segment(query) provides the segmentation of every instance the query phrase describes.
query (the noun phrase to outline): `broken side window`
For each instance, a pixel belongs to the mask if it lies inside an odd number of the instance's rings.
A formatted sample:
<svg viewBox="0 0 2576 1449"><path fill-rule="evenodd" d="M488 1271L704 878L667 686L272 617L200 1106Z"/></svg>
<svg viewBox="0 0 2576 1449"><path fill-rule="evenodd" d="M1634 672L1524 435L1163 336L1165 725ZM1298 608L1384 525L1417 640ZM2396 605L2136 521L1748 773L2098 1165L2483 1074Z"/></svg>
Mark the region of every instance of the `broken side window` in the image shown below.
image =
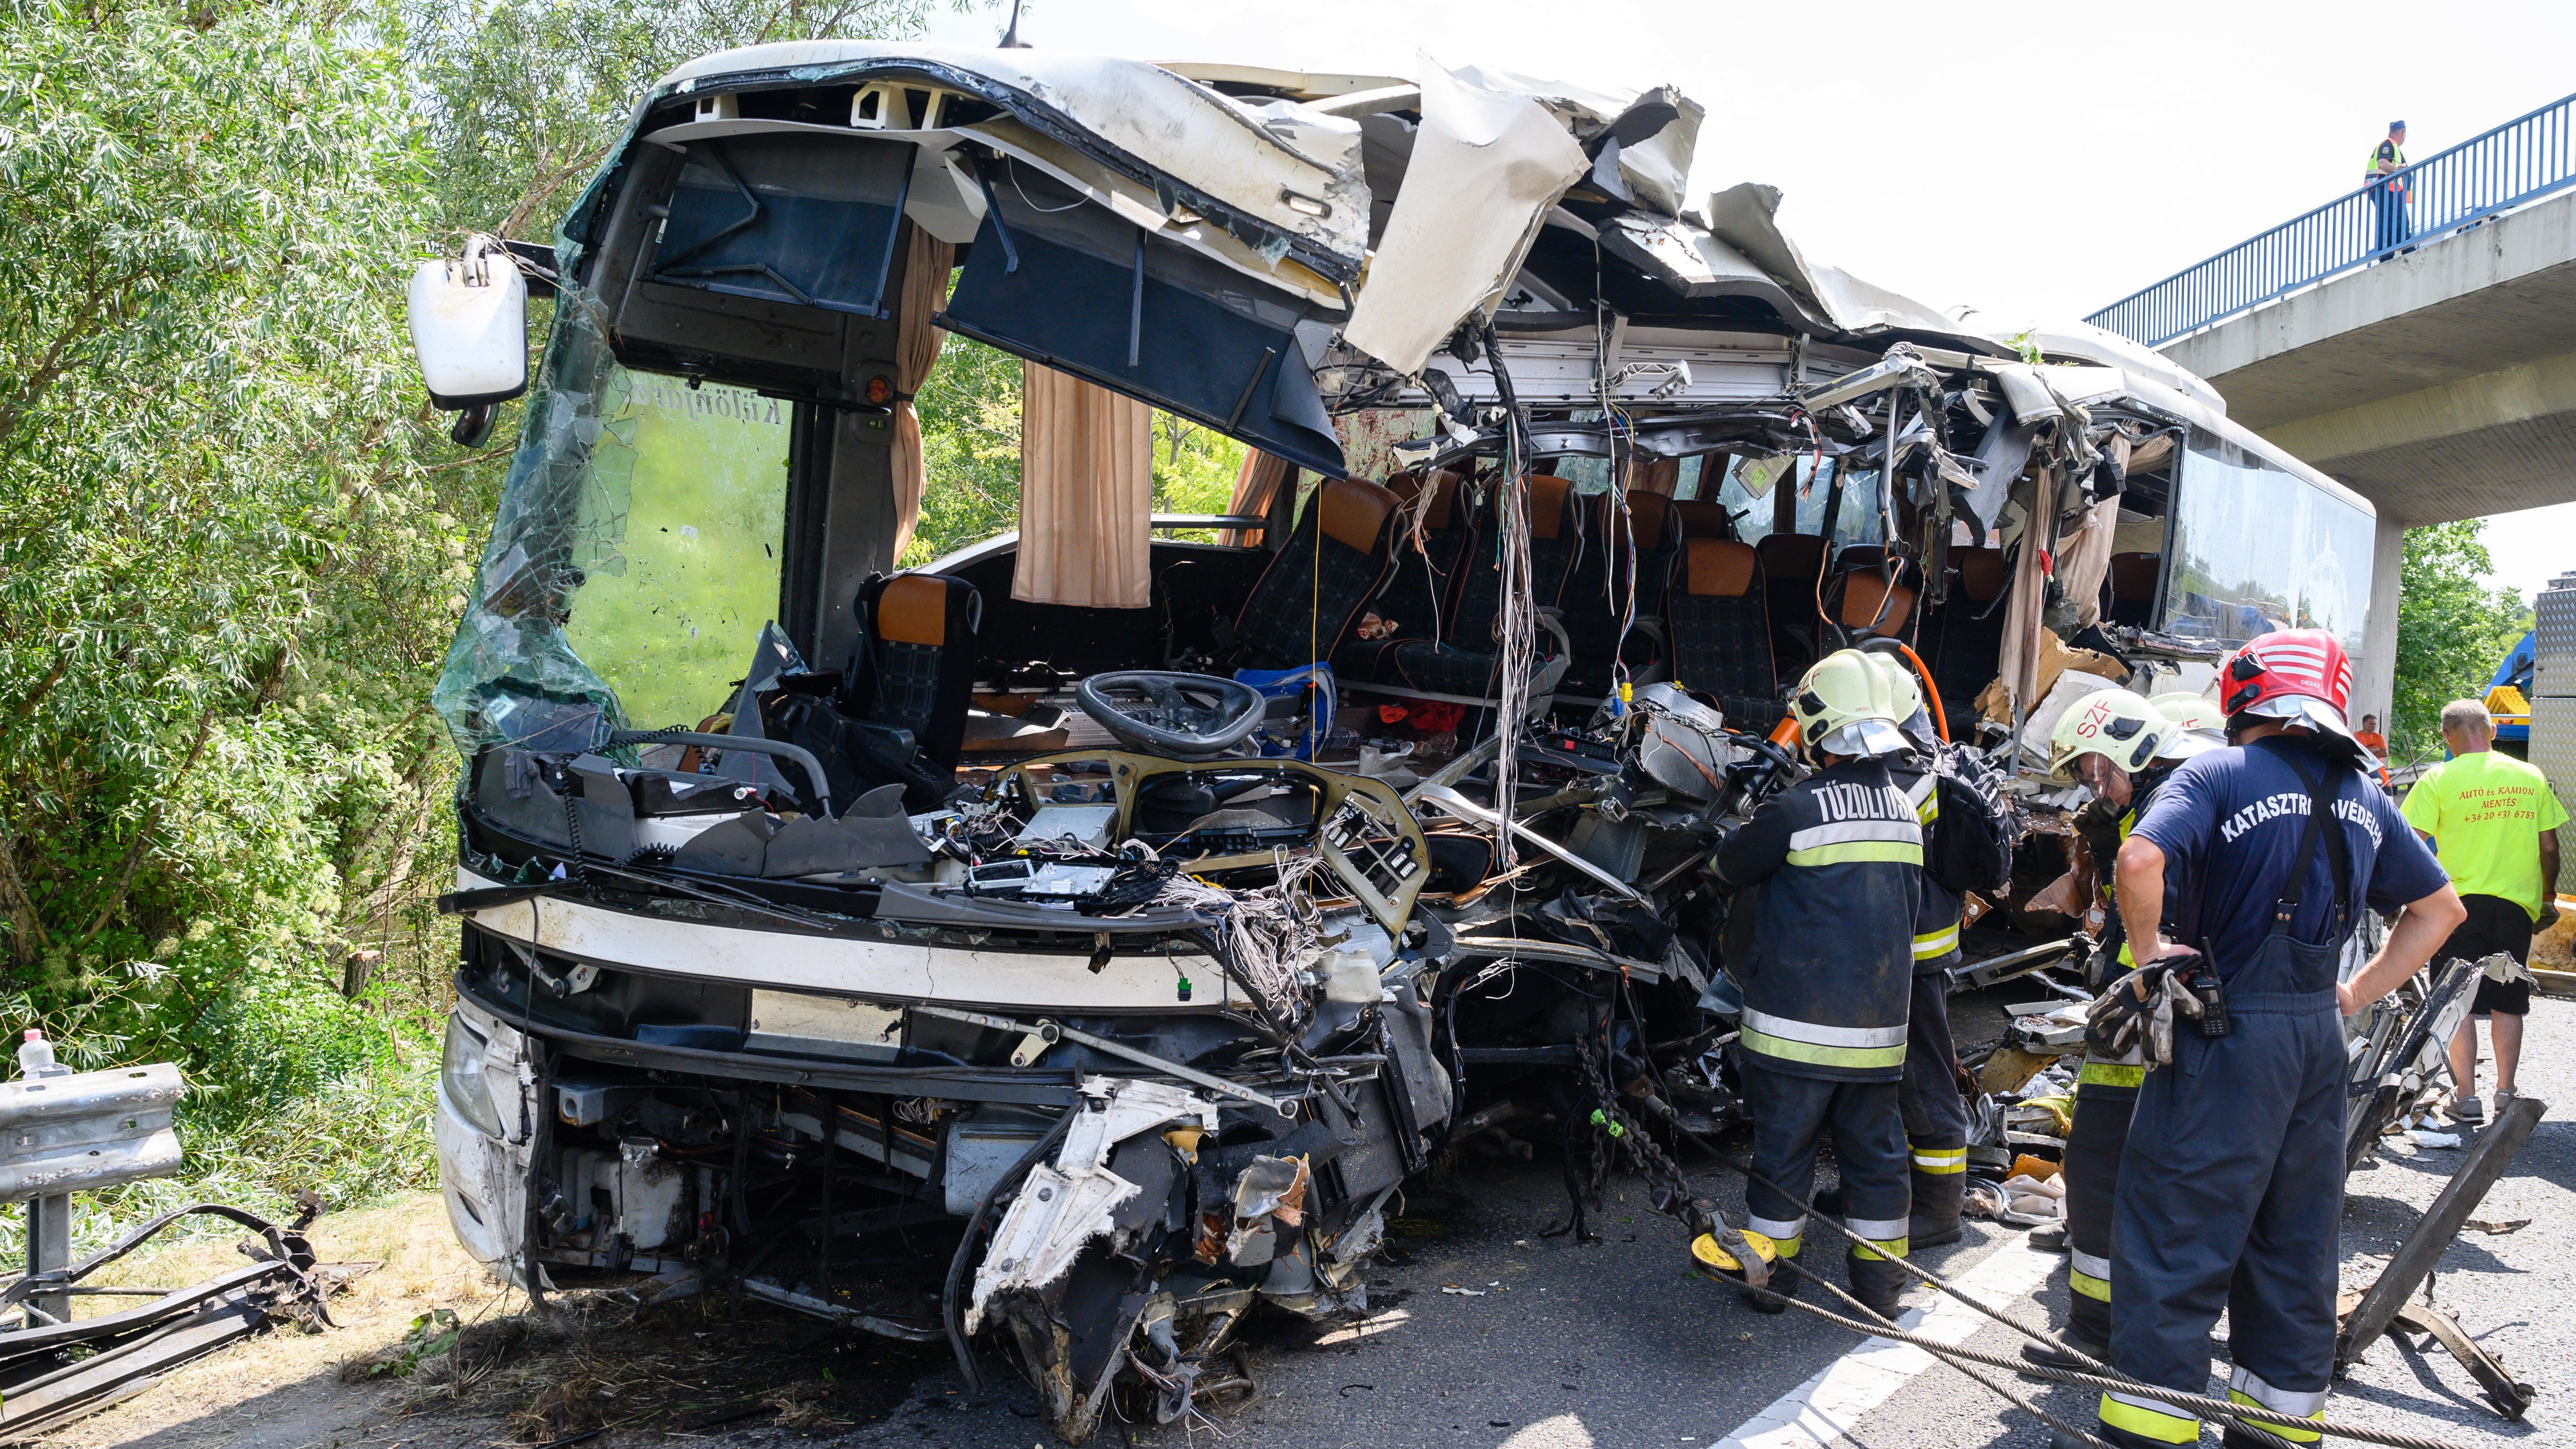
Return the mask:
<svg viewBox="0 0 2576 1449"><path fill-rule="evenodd" d="M504 742L541 750L579 749L628 722L691 723L714 707L777 605L789 427L787 405L745 392L626 370L610 354L594 298L568 295L528 410L475 587L432 699L462 750Z"/></svg>

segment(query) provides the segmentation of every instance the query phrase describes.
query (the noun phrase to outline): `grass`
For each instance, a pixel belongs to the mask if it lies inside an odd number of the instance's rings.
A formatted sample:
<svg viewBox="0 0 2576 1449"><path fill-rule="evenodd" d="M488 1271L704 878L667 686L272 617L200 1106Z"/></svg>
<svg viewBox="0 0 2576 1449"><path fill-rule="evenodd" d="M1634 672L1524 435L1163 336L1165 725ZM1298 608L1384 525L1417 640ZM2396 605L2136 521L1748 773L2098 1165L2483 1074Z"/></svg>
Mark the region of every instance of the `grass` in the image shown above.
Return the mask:
<svg viewBox="0 0 2576 1449"><path fill-rule="evenodd" d="M282 1224L295 1218L301 1193L316 1193L330 1212L344 1212L435 1186L437 1165L428 1130L438 1067L434 1055L395 1060L324 1083L310 1095L226 1122L180 1109L178 1128L185 1155L179 1175L74 1195L73 1250L77 1260L156 1215L199 1201L233 1205ZM205 1216L173 1224L161 1237L171 1241L240 1236L238 1225ZM0 1261L24 1261L23 1213L0 1214Z"/></svg>

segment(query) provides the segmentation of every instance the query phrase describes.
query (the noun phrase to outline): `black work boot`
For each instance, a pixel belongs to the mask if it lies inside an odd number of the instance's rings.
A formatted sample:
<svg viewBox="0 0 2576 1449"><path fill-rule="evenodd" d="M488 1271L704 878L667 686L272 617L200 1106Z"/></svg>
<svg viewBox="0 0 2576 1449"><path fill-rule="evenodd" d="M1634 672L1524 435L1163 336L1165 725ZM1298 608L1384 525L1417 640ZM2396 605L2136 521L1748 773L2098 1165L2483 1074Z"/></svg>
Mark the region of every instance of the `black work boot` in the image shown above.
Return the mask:
<svg viewBox="0 0 2576 1449"><path fill-rule="evenodd" d="M1778 1314L1786 1311L1787 1299L1795 1296L1800 1281L1797 1275L1775 1264L1766 1288L1756 1289L1748 1287L1743 1290L1744 1301L1756 1311L1767 1314Z"/></svg>
<svg viewBox="0 0 2576 1449"><path fill-rule="evenodd" d="M1964 1233L1962 1215L1965 1171L1936 1173L1917 1170L1911 1174L1911 1215L1909 1227L1909 1246L1915 1249L1943 1245L1959 1241Z"/></svg>
<svg viewBox="0 0 2576 1449"><path fill-rule="evenodd" d="M1851 1295L1874 1313L1891 1321L1901 1312L1899 1297L1911 1278L1897 1262L1879 1256L1861 1257L1856 1251L1846 1260Z"/></svg>
<svg viewBox="0 0 2576 1449"><path fill-rule="evenodd" d="M2080 1373L2096 1373L2100 1370L2055 1347L2026 1341L2021 1348L2022 1359L2036 1366ZM2110 1349L2107 1341L2090 1338L2081 1331L2080 1326L2070 1323L2067 1329L2058 1335L2059 1340L2068 1347L2091 1358L2097 1364L2108 1364Z"/></svg>

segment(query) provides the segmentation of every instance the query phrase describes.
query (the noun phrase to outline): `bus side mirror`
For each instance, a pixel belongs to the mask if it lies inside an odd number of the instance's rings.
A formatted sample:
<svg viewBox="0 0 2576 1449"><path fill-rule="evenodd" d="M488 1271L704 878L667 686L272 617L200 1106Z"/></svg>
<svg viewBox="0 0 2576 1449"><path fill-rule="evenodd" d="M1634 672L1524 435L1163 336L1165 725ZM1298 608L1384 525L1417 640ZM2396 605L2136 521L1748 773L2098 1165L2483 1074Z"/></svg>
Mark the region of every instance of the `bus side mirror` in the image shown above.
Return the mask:
<svg viewBox="0 0 2576 1449"><path fill-rule="evenodd" d="M410 335L434 407L446 411L485 409L525 393L528 383L526 320L528 288L515 257L499 240L478 234L469 238L462 258L424 261L410 279L407 310Z"/></svg>

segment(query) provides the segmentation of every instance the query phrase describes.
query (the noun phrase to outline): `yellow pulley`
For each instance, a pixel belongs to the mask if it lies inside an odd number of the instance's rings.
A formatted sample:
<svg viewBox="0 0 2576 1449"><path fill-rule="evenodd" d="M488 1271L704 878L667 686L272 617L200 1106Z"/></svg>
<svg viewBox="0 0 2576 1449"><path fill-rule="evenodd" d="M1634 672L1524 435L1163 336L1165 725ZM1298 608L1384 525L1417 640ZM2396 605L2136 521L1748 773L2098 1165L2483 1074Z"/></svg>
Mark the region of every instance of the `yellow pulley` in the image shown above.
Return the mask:
<svg viewBox="0 0 2576 1449"><path fill-rule="evenodd" d="M1741 1284L1745 1281L1742 1266L1735 1254L1719 1243L1715 1235L1703 1233L1691 1242L1692 1268L1698 1275ZM1766 1266L1776 1263L1778 1256L1775 1243L1769 1237L1745 1229L1740 1236Z"/></svg>

